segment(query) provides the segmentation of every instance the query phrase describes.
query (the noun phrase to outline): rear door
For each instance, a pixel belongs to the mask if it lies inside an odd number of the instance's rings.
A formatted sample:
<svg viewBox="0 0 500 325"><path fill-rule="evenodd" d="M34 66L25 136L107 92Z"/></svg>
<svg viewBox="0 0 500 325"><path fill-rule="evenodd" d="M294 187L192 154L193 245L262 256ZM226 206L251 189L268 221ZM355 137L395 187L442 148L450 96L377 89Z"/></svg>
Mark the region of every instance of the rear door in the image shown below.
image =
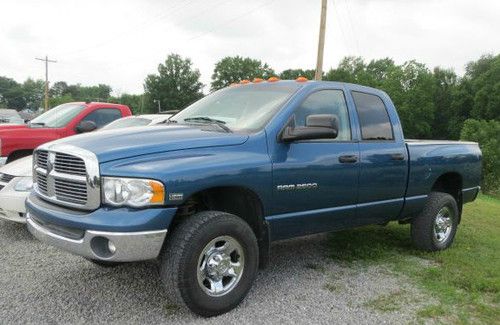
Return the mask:
<svg viewBox="0 0 500 325"><path fill-rule="evenodd" d="M351 94L355 105L360 127L360 170L357 215L357 223L362 224L376 223L396 218L399 214L404 202L408 169L408 155L401 132L395 132L394 126L400 127L399 121L393 105L390 101L373 93L352 90Z"/></svg>

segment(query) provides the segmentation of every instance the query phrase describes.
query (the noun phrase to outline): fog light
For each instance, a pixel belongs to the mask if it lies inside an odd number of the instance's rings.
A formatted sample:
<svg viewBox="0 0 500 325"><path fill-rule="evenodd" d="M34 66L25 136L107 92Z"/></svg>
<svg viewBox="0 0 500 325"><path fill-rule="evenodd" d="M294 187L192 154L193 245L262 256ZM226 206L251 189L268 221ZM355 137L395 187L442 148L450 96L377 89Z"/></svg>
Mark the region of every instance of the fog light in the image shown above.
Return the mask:
<svg viewBox="0 0 500 325"><path fill-rule="evenodd" d="M116 251L116 247L113 242L109 240L108 243L108 248L111 254L114 254Z"/></svg>

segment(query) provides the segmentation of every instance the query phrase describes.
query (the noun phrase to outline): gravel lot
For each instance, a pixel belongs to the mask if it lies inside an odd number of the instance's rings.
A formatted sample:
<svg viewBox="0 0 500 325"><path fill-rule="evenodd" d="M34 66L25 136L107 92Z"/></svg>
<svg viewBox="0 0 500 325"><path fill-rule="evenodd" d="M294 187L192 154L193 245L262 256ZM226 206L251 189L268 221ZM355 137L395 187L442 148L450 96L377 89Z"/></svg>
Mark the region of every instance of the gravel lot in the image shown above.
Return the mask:
<svg viewBox="0 0 500 325"><path fill-rule="evenodd" d="M400 324L414 321L416 310L423 305L432 301L403 278L380 267L350 267L339 265L328 258L326 245L328 236L320 235L280 242L273 245L271 267L261 271L249 295L238 308L227 314L212 319L202 319L181 308L171 305L163 292L155 263L134 263L112 268L100 268L83 259L55 249L35 240L22 225L0 221L0 323L140 323L242 323L246 324L281 323L299 323ZM370 306L374 299L404 293L400 307L392 311L384 311Z"/></svg>

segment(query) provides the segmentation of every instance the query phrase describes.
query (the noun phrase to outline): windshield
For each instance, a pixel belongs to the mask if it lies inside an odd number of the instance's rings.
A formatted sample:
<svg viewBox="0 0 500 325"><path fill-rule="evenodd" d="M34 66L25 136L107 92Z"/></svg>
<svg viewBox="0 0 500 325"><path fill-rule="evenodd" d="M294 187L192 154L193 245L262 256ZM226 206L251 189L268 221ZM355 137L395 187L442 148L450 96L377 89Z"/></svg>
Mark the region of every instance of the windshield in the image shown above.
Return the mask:
<svg viewBox="0 0 500 325"><path fill-rule="evenodd" d="M257 131L263 128L285 102L300 86L298 83L279 83L271 85L267 83L265 84L258 84L244 85L226 88L215 92L203 98L181 111L170 119L173 122L190 124L193 123L215 123L222 124L231 130Z"/></svg>
<svg viewBox="0 0 500 325"><path fill-rule="evenodd" d="M36 119L31 120L30 125L32 127L38 127L59 128L65 126L82 111L83 111L86 105L71 103L73 104L64 104L57 106L35 118Z"/></svg>
<svg viewBox="0 0 500 325"><path fill-rule="evenodd" d="M127 117L125 118L119 119L101 128L101 130L107 130L125 128L130 127L141 126L145 126L150 124L151 123L151 119L138 117Z"/></svg>

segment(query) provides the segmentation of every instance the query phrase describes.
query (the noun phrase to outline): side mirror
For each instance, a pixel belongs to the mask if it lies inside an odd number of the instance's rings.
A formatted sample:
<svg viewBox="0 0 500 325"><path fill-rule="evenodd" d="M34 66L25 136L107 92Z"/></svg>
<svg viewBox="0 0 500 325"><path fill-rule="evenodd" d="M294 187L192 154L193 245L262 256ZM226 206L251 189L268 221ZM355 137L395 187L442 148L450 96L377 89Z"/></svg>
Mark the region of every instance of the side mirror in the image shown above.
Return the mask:
<svg viewBox="0 0 500 325"><path fill-rule="evenodd" d="M83 133L90 132L96 129L97 127L96 123L92 121L81 121L76 127L76 131L79 133Z"/></svg>
<svg viewBox="0 0 500 325"><path fill-rule="evenodd" d="M336 115L332 114L318 114L314 115L309 115L306 119L306 127L296 127L288 126L282 131L281 140L285 142L290 142L300 140L325 139L335 139L338 134L338 119Z"/></svg>

